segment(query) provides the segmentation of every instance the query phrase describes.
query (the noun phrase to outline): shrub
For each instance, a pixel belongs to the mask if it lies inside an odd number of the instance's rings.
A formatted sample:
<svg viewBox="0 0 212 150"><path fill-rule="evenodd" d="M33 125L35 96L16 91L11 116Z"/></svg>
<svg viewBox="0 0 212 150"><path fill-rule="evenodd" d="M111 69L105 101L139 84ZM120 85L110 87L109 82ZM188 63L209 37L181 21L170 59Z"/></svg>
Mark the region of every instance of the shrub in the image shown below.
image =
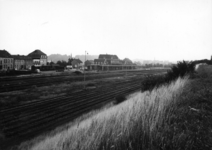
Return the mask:
<svg viewBox="0 0 212 150"><path fill-rule="evenodd" d="M118 104L126 100L126 96L122 95L118 95L120 96L116 96L115 99L115 104Z"/></svg>
<svg viewBox="0 0 212 150"><path fill-rule="evenodd" d="M163 75L159 76L152 76L145 78L143 82L141 84L141 89L142 91L151 90L158 87L163 84L166 83L165 76Z"/></svg>
<svg viewBox="0 0 212 150"><path fill-rule="evenodd" d="M155 76L151 76L144 79L141 84L141 90L143 91L150 90L150 91L155 88L157 88L162 85L165 84L167 84L174 80L175 80L179 77L185 77L183 76L188 75L194 73L195 68L195 64L191 62L181 61L183 62L179 62L175 65L171 67L171 70L168 70L166 75Z"/></svg>
<svg viewBox="0 0 212 150"><path fill-rule="evenodd" d="M172 69L168 71L166 76L166 80L170 81L173 80L177 79L179 77L183 77L188 74L193 73L195 69L195 64L191 61L192 62L183 61L181 62L179 62L175 65L170 68Z"/></svg>

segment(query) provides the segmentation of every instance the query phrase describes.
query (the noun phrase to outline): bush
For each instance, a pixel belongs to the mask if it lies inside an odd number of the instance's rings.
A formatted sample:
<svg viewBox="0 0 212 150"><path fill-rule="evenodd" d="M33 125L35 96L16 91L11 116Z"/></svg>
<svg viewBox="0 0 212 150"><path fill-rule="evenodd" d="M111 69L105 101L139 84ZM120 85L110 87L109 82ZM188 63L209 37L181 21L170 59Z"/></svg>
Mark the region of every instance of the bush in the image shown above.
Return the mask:
<svg viewBox="0 0 212 150"><path fill-rule="evenodd" d="M168 70L166 75L155 76L151 76L144 79L141 84L141 89L142 91L151 90L155 88L157 88L161 85L170 83L171 81L175 80L179 77L181 77L181 78L187 75L193 74L195 70L195 63L191 62L181 61L183 62L178 62L177 64L172 66L171 69L172 70Z"/></svg>
<svg viewBox="0 0 212 150"><path fill-rule="evenodd" d="M149 90L153 90L155 88L159 87L161 85L166 83L167 82L165 76L163 75L159 76L151 76L144 79L144 81L142 81L141 86L141 90L144 91Z"/></svg>
<svg viewBox="0 0 212 150"><path fill-rule="evenodd" d="M126 97L123 95L118 95L120 96L116 96L115 99L115 101L116 99L115 104L118 104L126 100Z"/></svg>
<svg viewBox="0 0 212 150"><path fill-rule="evenodd" d="M179 62L175 65L170 68L172 69L168 71L166 76L166 80L170 80L169 81L179 78L177 77L184 77L184 76L194 72L195 68L195 64L191 61L192 62L181 61L183 62Z"/></svg>

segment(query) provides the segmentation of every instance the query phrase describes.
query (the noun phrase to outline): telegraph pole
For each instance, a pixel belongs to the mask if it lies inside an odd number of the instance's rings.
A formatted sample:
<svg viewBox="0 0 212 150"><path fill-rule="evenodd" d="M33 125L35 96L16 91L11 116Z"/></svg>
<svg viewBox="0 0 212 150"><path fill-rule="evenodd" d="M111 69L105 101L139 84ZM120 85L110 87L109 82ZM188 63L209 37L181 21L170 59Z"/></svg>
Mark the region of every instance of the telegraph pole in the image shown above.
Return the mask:
<svg viewBox="0 0 212 150"><path fill-rule="evenodd" d="M85 88L85 68L86 56L87 52L85 50L85 55L84 68L84 90Z"/></svg>

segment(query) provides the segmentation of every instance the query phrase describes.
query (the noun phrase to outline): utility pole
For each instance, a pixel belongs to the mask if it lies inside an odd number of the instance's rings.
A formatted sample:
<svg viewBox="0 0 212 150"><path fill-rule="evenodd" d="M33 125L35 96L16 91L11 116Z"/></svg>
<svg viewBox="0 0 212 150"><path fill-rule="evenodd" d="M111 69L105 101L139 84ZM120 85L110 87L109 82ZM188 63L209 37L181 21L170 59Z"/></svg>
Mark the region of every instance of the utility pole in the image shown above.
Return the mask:
<svg viewBox="0 0 212 150"><path fill-rule="evenodd" d="M85 66L86 58L86 54L88 54L85 50L85 55L84 68L84 73L83 71L84 75L84 90L85 88Z"/></svg>

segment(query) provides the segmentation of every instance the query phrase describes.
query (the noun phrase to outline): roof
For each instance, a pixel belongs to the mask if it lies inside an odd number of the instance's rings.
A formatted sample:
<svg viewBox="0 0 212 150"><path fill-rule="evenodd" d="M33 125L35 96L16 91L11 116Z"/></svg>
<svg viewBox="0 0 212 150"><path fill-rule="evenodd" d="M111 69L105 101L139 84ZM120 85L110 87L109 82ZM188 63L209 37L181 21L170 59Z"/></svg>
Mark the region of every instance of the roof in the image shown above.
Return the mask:
<svg viewBox="0 0 212 150"><path fill-rule="evenodd" d="M11 54L7 51L5 50L0 50L0 57L5 58L12 58Z"/></svg>
<svg viewBox="0 0 212 150"><path fill-rule="evenodd" d="M83 62L79 59L73 59L72 63L74 61L78 63L82 63Z"/></svg>
<svg viewBox="0 0 212 150"><path fill-rule="evenodd" d="M117 55L104 54L100 54L99 57L99 59L119 59Z"/></svg>
<svg viewBox="0 0 212 150"><path fill-rule="evenodd" d="M39 60L41 58L41 54L42 55L48 56L40 50L38 49L37 49L35 50L29 54L27 55L30 57L34 59L38 58Z"/></svg>
<svg viewBox="0 0 212 150"><path fill-rule="evenodd" d="M31 60L32 58L28 56L20 55L12 55L12 57L16 60Z"/></svg>
<svg viewBox="0 0 212 150"><path fill-rule="evenodd" d="M89 65L94 64L94 60L86 60L85 63L85 65Z"/></svg>
<svg viewBox="0 0 212 150"><path fill-rule="evenodd" d="M94 60L87 60L84 62L94 62Z"/></svg>

